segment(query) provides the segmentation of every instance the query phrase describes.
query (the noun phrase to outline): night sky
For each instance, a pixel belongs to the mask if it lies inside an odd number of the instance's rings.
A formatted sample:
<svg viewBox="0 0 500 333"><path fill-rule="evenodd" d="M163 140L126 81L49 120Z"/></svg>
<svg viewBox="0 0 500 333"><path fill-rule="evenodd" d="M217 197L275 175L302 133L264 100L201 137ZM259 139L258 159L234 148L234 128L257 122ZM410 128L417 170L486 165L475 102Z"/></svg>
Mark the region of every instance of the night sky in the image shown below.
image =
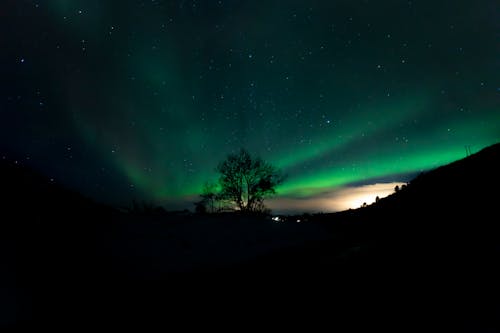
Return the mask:
<svg viewBox="0 0 500 333"><path fill-rule="evenodd" d="M500 27L498 1L451 1L221 0L143 0L3 0L0 5L0 156L37 169L55 182L69 186L93 198L117 205L127 205L134 199L152 201L169 209L190 209L205 180L216 179L215 167L226 155L242 147L283 169L288 178L270 205L275 211L332 211L349 207L339 203L355 193L386 194L398 183L408 181L418 173L464 157L466 145L474 152L500 141Z"/></svg>

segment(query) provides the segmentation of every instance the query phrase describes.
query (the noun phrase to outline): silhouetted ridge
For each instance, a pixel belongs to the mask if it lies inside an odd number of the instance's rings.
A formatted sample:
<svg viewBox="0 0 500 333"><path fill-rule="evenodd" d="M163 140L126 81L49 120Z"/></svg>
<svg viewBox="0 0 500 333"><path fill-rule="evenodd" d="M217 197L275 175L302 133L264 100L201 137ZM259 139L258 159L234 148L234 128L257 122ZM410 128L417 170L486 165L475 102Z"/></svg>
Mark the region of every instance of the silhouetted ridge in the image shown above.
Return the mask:
<svg viewBox="0 0 500 333"><path fill-rule="evenodd" d="M465 158L421 174L397 192L365 208L334 214L329 223L342 225L359 240L383 250L385 254L380 256L394 257L393 248L398 248L401 253L416 258L426 258L432 263L436 258L449 255L448 263L462 256L469 256L474 252L483 259L496 257L500 249L498 238L500 231L500 222L494 217L498 215L498 190L500 183L500 144L495 144L484 149L477 153Z"/></svg>
<svg viewBox="0 0 500 333"><path fill-rule="evenodd" d="M376 296L403 306L395 310L405 312L404 307L419 315L418 322L438 322L447 326L453 325L461 331L476 332L495 332L500 315L500 295L498 265L500 261L500 222L498 218L498 191L500 183L500 144L494 144L470 156L421 174L397 192L367 207L320 217L317 221L326 222L345 235L344 240L350 240L357 251L351 257L347 271L364 276L362 286L370 285L370 292L377 288L382 291ZM319 271L329 277L338 276L340 270L325 267ZM333 245L326 245L310 255L309 260L329 251Z"/></svg>
<svg viewBox="0 0 500 333"><path fill-rule="evenodd" d="M450 222L453 218L455 223L461 223L465 218L480 217L486 217L494 211L498 196L494 194L500 183L500 144L495 144L484 149L477 153L465 158L422 174L415 178L402 190L379 202L377 206L381 208L393 210L405 214L399 218L414 218L426 216L426 222L438 218L444 219L435 223Z"/></svg>
<svg viewBox="0 0 500 333"><path fill-rule="evenodd" d="M0 177L2 196L2 212L8 216L16 217L17 223L38 222L52 223L61 222L61 218L71 218L65 222L75 222L75 219L79 219L94 214L99 214L105 211L111 212L112 208L96 203L94 201L47 178L29 168L20 165L11 161L3 160L0 163ZM10 219L7 218L3 223L8 223Z"/></svg>
<svg viewBox="0 0 500 333"><path fill-rule="evenodd" d="M103 258L103 244L109 239L110 217L116 213L112 208L95 203L90 199L64 187L32 170L11 161L1 160L0 165L0 179L2 198L0 205L0 301L0 326L21 324L29 326L43 321L57 322L49 316L52 311L70 312L59 304L73 304L86 292L84 286L101 277L109 262Z"/></svg>

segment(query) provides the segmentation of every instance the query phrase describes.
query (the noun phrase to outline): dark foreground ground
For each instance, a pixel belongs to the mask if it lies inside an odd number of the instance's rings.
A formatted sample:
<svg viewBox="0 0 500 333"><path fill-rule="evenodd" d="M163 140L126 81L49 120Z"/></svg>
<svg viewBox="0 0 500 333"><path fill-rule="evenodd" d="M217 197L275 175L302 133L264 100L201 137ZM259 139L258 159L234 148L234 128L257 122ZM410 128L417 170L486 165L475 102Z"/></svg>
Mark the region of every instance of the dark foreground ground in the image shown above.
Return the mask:
<svg viewBox="0 0 500 333"><path fill-rule="evenodd" d="M150 216L127 215L99 205L47 182L41 177L9 164L2 165L2 182L7 198L2 204L0 243L0 324L6 329L40 329L45 327L72 330L76 328L111 329L135 328L186 329L199 327L203 329L259 330L278 329L353 331L364 330L498 332L500 327L500 275L498 271L500 260L499 195L500 145L495 145L475 155L418 177L400 192L366 208L341 213L310 216L306 222L276 223L266 217L166 215Z"/></svg>

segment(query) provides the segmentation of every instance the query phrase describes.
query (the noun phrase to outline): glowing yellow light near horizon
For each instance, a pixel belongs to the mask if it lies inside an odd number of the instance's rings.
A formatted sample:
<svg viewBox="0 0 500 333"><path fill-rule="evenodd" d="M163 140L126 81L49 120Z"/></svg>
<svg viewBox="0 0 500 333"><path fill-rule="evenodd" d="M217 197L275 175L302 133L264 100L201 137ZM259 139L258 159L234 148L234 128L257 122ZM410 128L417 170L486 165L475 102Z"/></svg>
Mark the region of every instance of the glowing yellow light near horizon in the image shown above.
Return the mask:
<svg viewBox="0 0 500 333"><path fill-rule="evenodd" d="M317 212L334 212L359 208L365 203L368 205L375 202L377 196L381 199L393 193L395 186L401 186L405 183L400 182L393 182L389 183L380 183L368 185L352 186L336 189L331 191L307 198L277 198L273 200L269 200L269 207L275 211L284 213Z"/></svg>
<svg viewBox="0 0 500 333"><path fill-rule="evenodd" d="M386 183L367 185L342 190L342 195L338 194L340 195L335 199L336 206L340 207L343 209L353 209L358 208L364 205L364 204L369 205L375 202L377 195L380 199L393 193L396 186L400 186L404 183L394 182L391 183Z"/></svg>
<svg viewBox="0 0 500 333"><path fill-rule="evenodd" d="M381 194L369 193L371 194L366 194L356 195L352 198L349 198L346 204L351 208L358 208L364 205L369 205L376 201L376 197L379 196L380 199L380 197L384 197L390 194L380 195Z"/></svg>

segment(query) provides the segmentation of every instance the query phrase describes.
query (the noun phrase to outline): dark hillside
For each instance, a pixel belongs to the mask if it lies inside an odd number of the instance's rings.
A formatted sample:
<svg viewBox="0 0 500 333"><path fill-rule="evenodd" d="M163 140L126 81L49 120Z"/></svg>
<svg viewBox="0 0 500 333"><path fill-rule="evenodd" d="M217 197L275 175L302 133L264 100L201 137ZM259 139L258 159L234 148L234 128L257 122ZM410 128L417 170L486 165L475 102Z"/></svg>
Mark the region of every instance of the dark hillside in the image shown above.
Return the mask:
<svg viewBox="0 0 500 333"><path fill-rule="evenodd" d="M47 312L61 310L60 304L68 301L68 295L74 295L78 292L75 286L85 281L91 281L106 265L106 260L102 260L100 250L94 246L96 240L106 234L110 218L117 213L113 209L99 204L63 187L33 171L10 161L0 161L0 181L2 193L0 207L0 286L2 293L0 304L0 324L10 326L35 324L40 317L46 316Z"/></svg>
<svg viewBox="0 0 500 333"><path fill-rule="evenodd" d="M329 223L333 229L343 232L345 241L350 240L357 251L350 254L346 276L349 281L361 279L360 284L367 295L374 292L377 300L384 299L400 305L385 307L379 304L381 311L394 311L403 317L429 324L433 322L442 324L449 329L453 324L458 330L481 332L495 332L499 330L500 306L500 295L498 265L500 261L500 221L498 217L500 178L500 144L495 144L471 156L420 175L401 190L369 207L318 217L316 223ZM337 259L332 265L318 265L321 271L334 278L339 276L339 264ZM329 243L312 254L310 258L319 257L318 253L332 253ZM357 277L351 280L352 274Z"/></svg>
<svg viewBox="0 0 500 333"><path fill-rule="evenodd" d="M0 173L2 188L1 256L2 326L29 328L49 326L78 327L104 323L113 328L137 325L142 329L149 325L170 328L195 326L200 323L208 327L214 324L239 329L243 327L314 328L371 328L394 327L402 331L437 328L446 331L497 332L500 309L497 266L500 261L498 198L500 159L500 143L464 159L422 174L396 193L368 207L339 213L309 216L309 223L275 224L264 218L231 215L211 217L169 215L143 216L124 214L93 202L15 164L2 162Z"/></svg>

